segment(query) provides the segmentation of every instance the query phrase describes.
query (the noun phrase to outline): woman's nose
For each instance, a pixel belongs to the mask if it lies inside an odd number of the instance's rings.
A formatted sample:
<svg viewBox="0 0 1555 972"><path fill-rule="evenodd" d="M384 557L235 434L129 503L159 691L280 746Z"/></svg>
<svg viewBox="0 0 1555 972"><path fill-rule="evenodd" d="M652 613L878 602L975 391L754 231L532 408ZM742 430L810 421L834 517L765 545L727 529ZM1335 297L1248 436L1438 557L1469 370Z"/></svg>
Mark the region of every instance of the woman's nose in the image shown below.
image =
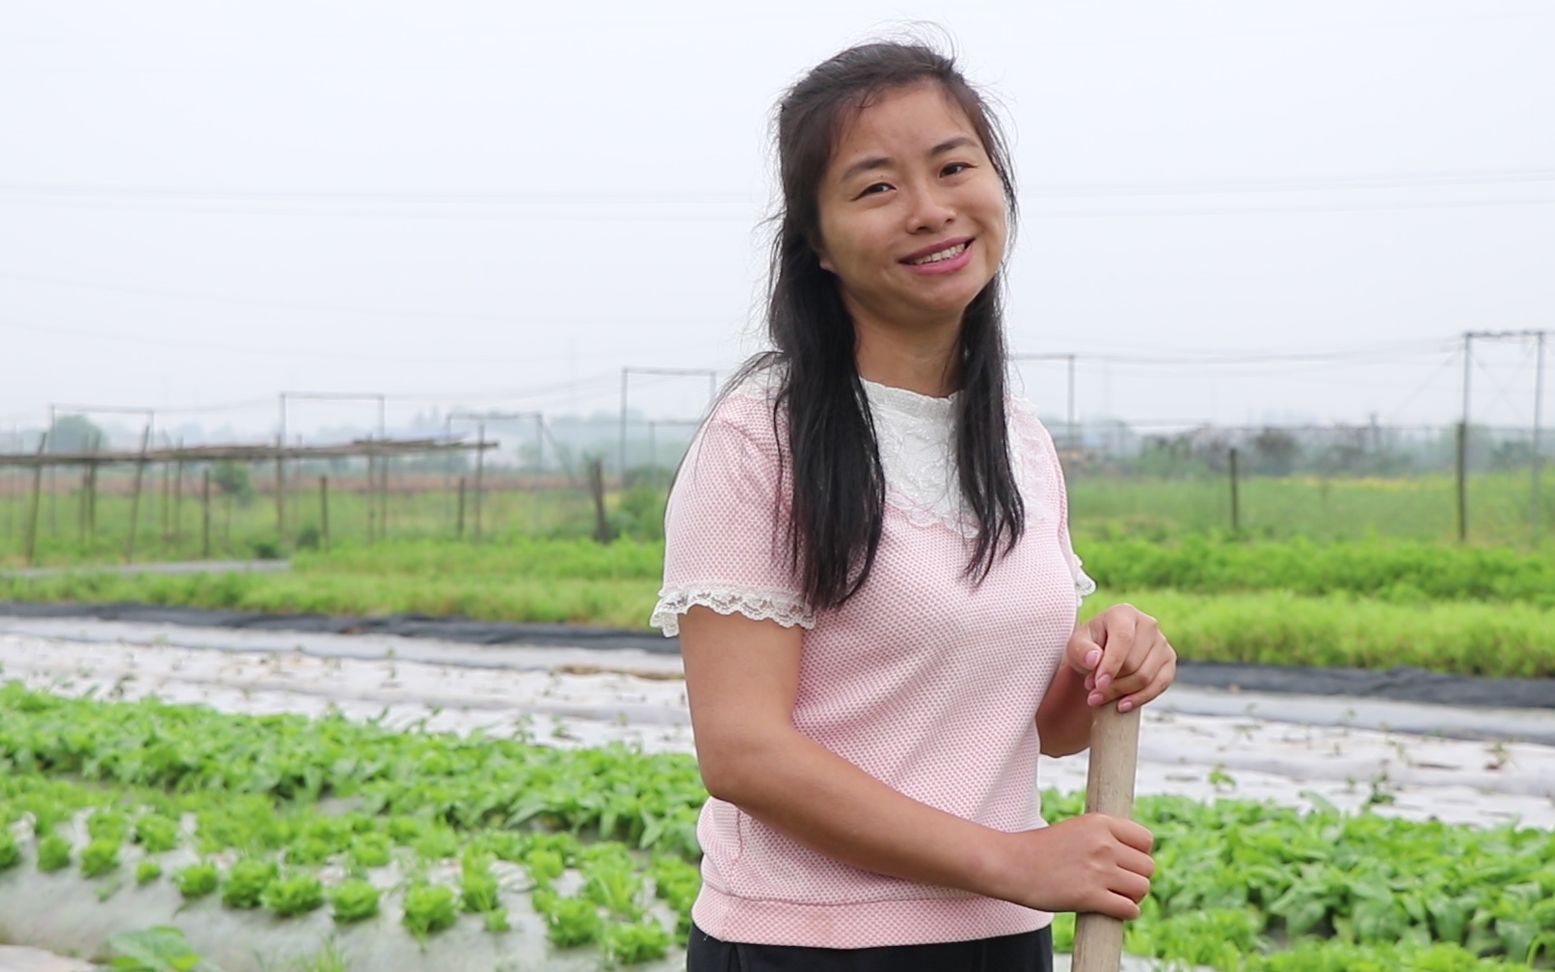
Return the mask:
<svg viewBox="0 0 1555 972"><path fill-rule="evenodd" d="M955 210L946 194L935 188L926 188L915 191L911 196L909 214L909 230L914 231L925 229L938 229L949 223L955 217Z"/></svg>

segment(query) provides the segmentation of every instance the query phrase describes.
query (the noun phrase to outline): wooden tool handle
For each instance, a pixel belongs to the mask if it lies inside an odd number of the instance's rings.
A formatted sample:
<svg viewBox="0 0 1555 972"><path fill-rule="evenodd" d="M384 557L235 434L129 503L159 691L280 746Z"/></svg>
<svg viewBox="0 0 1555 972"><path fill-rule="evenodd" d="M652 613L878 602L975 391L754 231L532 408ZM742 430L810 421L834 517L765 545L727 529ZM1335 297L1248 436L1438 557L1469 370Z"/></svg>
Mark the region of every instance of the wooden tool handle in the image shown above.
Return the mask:
<svg viewBox="0 0 1555 972"><path fill-rule="evenodd" d="M1132 817L1138 746L1139 707L1120 715L1115 699L1093 711L1087 786L1086 811L1127 818ZM1124 921L1099 913L1082 913L1077 916L1072 972L1118 972L1121 967Z"/></svg>

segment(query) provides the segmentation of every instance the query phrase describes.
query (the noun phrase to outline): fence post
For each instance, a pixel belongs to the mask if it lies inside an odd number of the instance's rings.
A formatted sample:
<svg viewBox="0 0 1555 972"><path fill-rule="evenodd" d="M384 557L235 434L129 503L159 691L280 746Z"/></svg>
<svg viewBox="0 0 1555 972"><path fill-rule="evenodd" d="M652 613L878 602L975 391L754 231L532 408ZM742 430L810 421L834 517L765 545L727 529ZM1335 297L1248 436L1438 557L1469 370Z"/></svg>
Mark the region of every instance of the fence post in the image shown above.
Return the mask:
<svg viewBox="0 0 1555 972"><path fill-rule="evenodd" d="M93 463L88 468L87 492L85 512L88 543L95 548L97 494L97 484L99 473L99 467L97 463Z"/></svg>
<svg viewBox="0 0 1555 972"><path fill-rule="evenodd" d="M275 485L276 497L275 501L278 542L280 546L284 546L286 541L285 522L284 481L284 470L282 454L284 447L284 440L278 434L277 439L277 449L275 457Z"/></svg>
<svg viewBox="0 0 1555 972"><path fill-rule="evenodd" d="M457 538L461 540L465 537L466 479L463 475L458 478L457 491Z"/></svg>
<svg viewBox="0 0 1555 972"><path fill-rule="evenodd" d="M1456 468L1457 496L1458 537L1460 544L1467 541L1467 507L1466 488L1468 428L1466 422L1459 422L1458 426Z"/></svg>
<svg viewBox="0 0 1555 972"><path fill-rule="evenodd" d="M57 490L57 467L50 465L48 472L48 482L50 531L51 536L57 537L59 532Z"/></svg>
<svg viewBox="0 0 1555 972"><path fill-rule="evenodd" d="M38 461L34 468L31 508L27 526L26 545L26 562L29 566L35 563L36 543L41 505L41 490L43 465L41 461L45 453L49 432L47 428L40 436L37 452Z"/></svg>
<svg viewBox="0 0 1555 972"><path fill-rule="evenodd" d="M595 539L601 543L607 543L612 539L605 507L603 475L603 459L595 458L590 461L588 471L590 488L593 498L596 518Z"/></svg>
<svg viewBox="0 0 1555 972"><path fill-rule="evenodd" d="M1532 455L1533 461L1531 490L1530 547L1537 550L1541 529L1541 475L1543 462L1540 444L1542 404L1544 386L1545 330L1540 330L1537 335L1536 365L1532 439Z"/></svg>
<svg viewBox="0 0 1555 972"><path fill-rule="evenodd" d="M364 501L367 514L367 538L369 545L376 541L376 462L375 457L370 451L366 458L366 478L361 495Z"/></svg>
<svg viewBox="0 0 1555 972"><path fill-rule="evenodd" d="M477 456L476 463L474 489L474 541L480 542L482 534L483 488L484 440L484 421L478 424Z"/></svg>
<svg viewBox="0 0 1555 972"><path fill-rule="evenodd" d="M149 445L150 427L149 422L143 433L139 459L137 458L132 495L130 523L125 552L126 563L133 561L138 520L140 499L144 476L147 449Z"/></svg>
<svg viewBox="0 0 1555 972"><path fill-rule="evenodd" d="M87 539L87 500L92 466L88 463L83 469L78 495L78 542L85 547Z"/></svg>
<svg viewBox="0 0 1555 972"><path fill-rule="evenodd" d="M330 545L329 538L330 531L329 522L329 508L328 475L321 475L319 479L321 514L321 538L323 549L327 551Z"/></svg>
<svg viewBox="0 0 1555 972"><path fill-rule="evenodd" d="M380 538L387 543L388 537L390 470L390 457L387 453L379 461L379 500L380 504L379 521Z"/></svg>
<svg viewBox="0 0 1555 972"><path fill-rule="evenodd" d="M1238 451L1237 447L1231 447L1229 457L1231 496L1231 513L1233 534L1238 534L1240 530L1238 457Z"/></svg>
<svg viewBox="0 0 1555 972"><path fill-rule="evenodd" d="M184 461L181 454L175 463L173 519L173 527L172 532L175 543L181 541L183 480L184 480ZM178 450L182 453L182 440L181 437L178 441Z"/></svg>
<svg viewBox="0 0 1555 972"><path fill-rule="evenodd" d="M209 561L211 554L211 539L210 530L211 520L210 497L210 471L208 467L202 472L202 558Z"/></svg>
<svg viewBox="0 0 1555 972"><path fill-rule="evenodd" d="M20 471L19 465L5 474L9 483L3 494L5 499L6 517L5 537L7 548L14 537L16 529L16 504L18 500L15 490L11 487L16 482L16 473Z"/></svg>
<svg viewBox="0 0 1555 972"><path fill-rule="evenodd" d="M158 495L158 514L161 527L161 538L164 548L169 540L171 533L171 484L168 465L165 460L160 467L160 487Z"/></svg>
<svg viewBox="0 0 1555 972"><path fill-rule="evenodd" d="M97 497L97 483L99 475L99 463L93 462L88 467L88 487L85 510L87 538L91 547L95 549ZM94 454L101 450L101 435L94 435L90 444L90 451Z"/></svg>

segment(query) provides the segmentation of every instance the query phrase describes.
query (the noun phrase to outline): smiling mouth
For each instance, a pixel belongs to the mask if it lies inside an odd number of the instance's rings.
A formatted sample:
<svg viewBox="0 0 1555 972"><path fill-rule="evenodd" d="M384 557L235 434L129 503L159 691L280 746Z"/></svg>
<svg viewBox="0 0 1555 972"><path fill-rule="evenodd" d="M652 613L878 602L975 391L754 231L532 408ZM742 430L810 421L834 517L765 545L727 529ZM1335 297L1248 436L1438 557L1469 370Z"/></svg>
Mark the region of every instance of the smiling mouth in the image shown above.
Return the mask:
<svg viewBox="0 0 1555 972"><path fill-rule="evenodd" d="M954 259L959 256L972 245L972 239L962 243L951 246L921 258L902 260L906 264L916 266L932 265L932 264Z"/></svg>

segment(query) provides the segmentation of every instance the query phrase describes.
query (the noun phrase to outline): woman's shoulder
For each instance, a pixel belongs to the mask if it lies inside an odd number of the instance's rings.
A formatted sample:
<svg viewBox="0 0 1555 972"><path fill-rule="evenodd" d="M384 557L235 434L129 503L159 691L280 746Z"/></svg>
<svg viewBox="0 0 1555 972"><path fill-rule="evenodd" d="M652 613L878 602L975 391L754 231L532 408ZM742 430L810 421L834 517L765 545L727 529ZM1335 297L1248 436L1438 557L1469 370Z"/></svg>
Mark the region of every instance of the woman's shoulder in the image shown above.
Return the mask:
<svg viewBox="0 0 1555 972"><path fill-rule="evenodd" d="M720 390L691 440L676 471L669 500L669 508L713 502L725 511L719 517L734 515L729 511L743 503L759 505L769 513L781 502L790 474L788 456L778 443L786 441L786 429L772 408L777 392L775 378L763 369L741 368Z"/></svg>
<svg viewBox="0 0 1555 972"><path fill-rule="evenodd" d="M759 357L747 362L732 376L718 394L704 420L702 430L704 434L714 430L739 433L764 451L776 450L784 429L777 403L784 373L782 363L769 357Z"/></svg>
<svg viewBox="0 0 1555 972"><path fill-rule="evenodd" d="M1024 396L1011 393L1006 396L1006 414L1010 437L1024 446L1045 453L1053 452L1053 441L1049 431L1038 415L1035 406Z"/></svg>

